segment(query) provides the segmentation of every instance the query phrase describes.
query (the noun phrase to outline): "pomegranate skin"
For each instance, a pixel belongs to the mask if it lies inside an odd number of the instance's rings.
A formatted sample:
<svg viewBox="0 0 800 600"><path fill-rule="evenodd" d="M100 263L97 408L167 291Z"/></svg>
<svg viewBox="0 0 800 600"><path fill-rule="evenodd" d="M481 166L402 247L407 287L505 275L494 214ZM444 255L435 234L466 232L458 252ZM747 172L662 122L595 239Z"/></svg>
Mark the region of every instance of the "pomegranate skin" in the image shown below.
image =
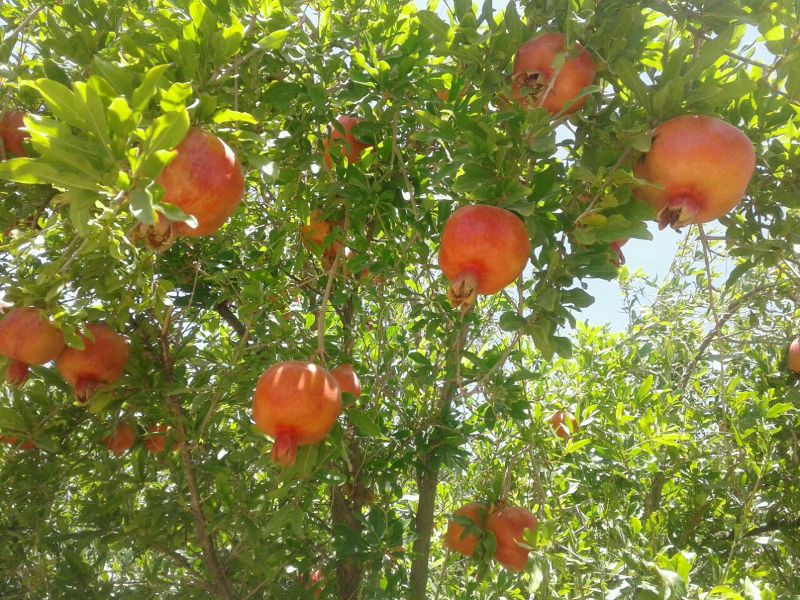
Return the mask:
<svg viewBox="0 0 800 600"><path fill-rule="evenodd" d="M331 373L338 384L342 393L349 393L356 397L359 397L361 393L361 387L360 382L351 364L343 364L331 370Z"/></svg>
<svg viewBox="0 0 800 600"><path fill-rule="evenodd" d="M167 432L169 431L169 427L163 423L159 425L150 426L147 430L148 434L151 434L144 441L144 445L146 450L151 453L156 454L163 452L165 450L167 441Z"/></svg>
<svg viewBox="0 0 800 600"><path fill-rule="evenodd" d="M557 411L550 417L550 423L556 435L564 440L568 440L571 436L572 432L578 430L578 424L575 418L568 414L562 411ZM570 425L566 424L569 418Z"/></svg>
<svg viewBox="0 0 800 600"><path fill-rule="evenodd" d="M502 208L485 205L472 205L459 208L450 217L445 225L441 239L438 260L445 277L452 283L447 295L452 305L466 312L474 302L477 294L492 294L498 292L519 277L527 264L531 248L525 224L516 215Z"/></svg>
<svg viewBox="0 0 800 600"><path fill-rule="evenodd" d="M479 542L478 536L470 533L464 534L466 528L462 524L450 519L445 536L445 546L450 549L468 557L473 556ZM488 513L488 506L484 503L474 502L463 506L454 512L454 516L459 516L467 518L474 523L482 530L487 519Z"/></svg>
<svg viewBox="0 0 800 600"><path fill-rule="evenodd" d="M12 110L6 112L0 121L0 138L2 138L6 154L10 153L20 157L28 156L28 153L22 144L24 140L28 139L30 135L25 127L23 119L26 113Z"/></svg>
<svg viewBox="0 0 800 600"><path fill-rule="evenodd" d="M798 338L791 342L788 350L787 359L787 364L790 370L795 373L800 375L800 338Z"/></svg>
<svg viewBox="0 0 800 600"><path fill-rule="evenodd" d="M370 147L371 145L358 141L350 131L353 126L361 122L361 119L346 115L342 115L336 118L344 130L344 134L334 127L331 127L330 132L327 138L323 140L324 153L323 157L326 168L330 170L333 166L333 161L330 154L330 146L336 140L344 140L341 150L341 155L347 158L349 164L353 164L360 160L360 156L363 150Z"/></svg>
<svg viewBox="0 0 800 600"><path fill-rule="evenodd" d="M184 222L174 223L174 234L189 237L213 235L237 209L244 195L244 178L242 168L234 152L220 138L196 128L191 128L182 142L175 149L178 153L158 178L158 183L165 189L164 202L173 204L197 219L197 228L192 228Z"/></svg>
<svg viewBox="0 0 800 600"><path fill-rule="evenodd" d="M111 385L122 377L129 354L129 345L126 338L102 324L92 324L86 327L96 341L91 341L87 336L83 336L84 350L66 348L56 361L56 368L62 376L75 390L77 399L82 402L88 401L97 388Z"/></svg>
<svg viewBox="0 0 800 600"><path fill-rule="evenodd" d="M115 429L114 433L102 439L102 443L117 456L124 454L127 450L131 448L135 440L135 433L133 427L127 423L122 423Z"/></svg>
<svg viewBox="0 0 800 600"><path fill-rule="evenodd" d="M487 521L486 528L495 534L497 542L494 558L504 567L511 571L520 571L524 569L528 560L529 550L519 545L518 542L524 543L523 535L525 528L534 531L538 521L528 510L518 507L507 507L490 515Z"/></svg>
<svg viewBox="0 0 800 600"><path fill-rule="evenodd" d="M283 467L295 463L298 446L316 443L325 438L335 423L341 411L341 391L335 378L325 369L313 363L301 361L285 361L269 367L262 375L257 384L253 401L253 417L257 427L275 440L272 452L272 460Z"/></svg>
<svg viewBox="0 0 800 600"><path fill-rule="evenodd" d="M643 186L635 190L637 197L651 205L657 212L660 229L669 225L678 230L685 225L709 222L722 216L734 208L742 198L755 169L755 151L752 143L740 129L713 117L686 115L667 120L655 128L650 151L642 156L633 169L634 175L661 187Z"/></svg>
<svg viewBox="0 0 800 600"><path fill-rule="evenodd" d="M559 113L570 114L576 112L585 104L587 97L582 97L565 110L565 106L578 96L582 89L592 84L596 71L591 54L576 42L573 48L565 49L566 37L561 33L555 32L543 34L524 44L518 50L513 68L512 91L512 99L525 108L544 107L552 116ZM557 55L567 52L566 59L559 70L552 68ZM523 88L530 88L530 92L525 95Z"/></svg>
<svg viewBox="0 0 800 600"><path fill-rule="evenodd" d="M0 354L12 360L5 378L10 385L23 385L28 378L28 364L40 365L56 359L64 349L64 340L62 332L50 322L41 309L27 307L13 309L0 320Z"/></svg>
<svg viewBox="0 0 800 600"><path fill-rule="evenodd" d="M19 449L24 451L36 449L38 447L36 443L31 439L27 439L20 444L19 444L19 438L12 435L8 436L4 435L0 435L0 443L6 444L10 446L15 446L19 445Z"/></svg>

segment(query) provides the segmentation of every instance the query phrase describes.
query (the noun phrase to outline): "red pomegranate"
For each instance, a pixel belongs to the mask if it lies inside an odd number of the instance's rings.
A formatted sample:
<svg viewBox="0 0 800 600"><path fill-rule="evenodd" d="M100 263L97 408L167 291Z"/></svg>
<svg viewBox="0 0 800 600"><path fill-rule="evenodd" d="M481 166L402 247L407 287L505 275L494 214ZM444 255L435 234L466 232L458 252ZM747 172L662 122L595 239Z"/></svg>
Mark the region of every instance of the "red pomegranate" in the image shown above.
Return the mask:
<svg viewBox="0 0 800 600"><path fill-rule="evenodd" d="M523 536L525 528L535 532L537 520L528 510L518 507L507 507L491 514L488 518L486 528L495 534L497 543L494 558L507 569L513 571L521 571L527 565L529 550L519 545L524 542Z"/></svg>
<svg viewBox="0 0 800 600"><path fill-rule="evenodd" d="M545 33L522 45L517 52L513 69L512 90L512 99L525 108L544 107L553 115L560 113L569 114L578 110L587 102L585 96L565 108L571 102L576 99L583 89L592 84L595 76L595 67L590 53L577 42L567 50L565 36L561 33ZM566 57L560 68L553 68L558 56L563 53Z"/></svg>
<svg viewBox="0 0 800 600"><path fill-rule="evenodd" d="M616 240L610 244L610 249L612 253L612 257L610 261L614 266L618 267L625 264L626 260L621 248L627 243L628 239L624 239L620 240Z"/></svg>
<svg viewBox="0 0 800 600"><path fill-rule="evenodd" d="M328 137L323 140L324 154L324 164L329 170L334 165L330 153L330 147L335 140L343 140L341 151L341 156L346 157L349 163L352 164L360 160L361 153L367 148L371 147L371 144L365 143L358 140L350 131L353 126L361 122L361 119L345 115L337 117L338 122L344 131L344 135L337 127L332 127Z"/></svg>
<svg viewBox="0 0 800 600"><path fill-rule="evenodd" d="M43 311L37 308L14 308L0 320L0 354L11 360L6 376L6 381L11 385L23 385L28 377L28 366L32 364L40 365L56 359L64 349L64 340L62 332L50 322Z"/></svg>
<svg viewBox="0 0 800 600"><path fill-rule="evenodd" d="M800 338L798 338L791 342L788 350L787 359L788 368L795 373L800 375Z"/></svg>
<svg viewBox="0 0 800 600"><path fill-rule="evenodd" d="M465 556L473 556L479 542L479 536L474 533L469 532L465 526L453 520L449 520L448 526L445 536L445 546L450 549ZM484 503L474 502L463 506L454 512L454 516L463 517L471 521L479 530L484 531L489 511L488 506Z"/></svg>
<svg viewBox="0 0 800 600"><path fill-rule="evenodd" d="M342 393L350 393L356 398L360 396L361 392L361 387L360 382L351 364L343 364L331 370L331 373L338 384Z"/></svg>
<svg viewBox="0 0 800 600"><path fill-rule="evenodd" d="M36 443L31 439L27 439L20 444L18 437L12 435L8 436L4 435L0 435L0 443L6 444L14 447L18 446L20 450L24 450L25 451L34 449L38 447Z"/></svg>
<svg viewBox="0 0 800 600"><path fill-rule="evenodd" d="M149 435L144 441L144 445L146 450L151 453L156 454L163 452L165 450L167 442L167 432L169 431L169 427L163 423L158 425L150 426L147 430Z"/></svg>
<svg viewBox="0 0 800 600"><path fill-rule="evenodd" d="M282 466L294 465L298 446L317 443L327 436L341 411L341 392L338 384L331 373L316 364L299 361L286 361L271 366L262 375L257 384L253 401L253 418L258 428L275 440L272 452L272 460Z"/></svg>
<svg viewBox="0 0 800 600"><path fill-rule="evenodd" d="M665 122L655 128L650 151L642 156L633 169L634 175L660 187L643 186L636 189L636 195L657 210L660 229L670 225L676 230L688 224L703 223L719 218L734 208L743 196L755 169L755 154L752 142L737 128L716 118L703 116L679 116Z"/></svg>
<svg viewBox="0 0 800 600"><path fill-rule="evenodd" d="M237 209L244 195L244 178L242 168L233 151L219 137L196 128L191 128L184 139L175 149L176 155L162 172L157 181L165 190L163 202L173 204L197 220L197 226L193 228L183 222L171 222L161 214L158 224L151 226L141 224L136 227L134 236L144 238L149 248L161 251L169 247L177 236L194 237L213 235Z"/></svg>
<svg viewBox="0 0 800 600"><path fill-rule="evenodd" d="M519 277L528 261L531 249L526 227L520 218L505 209L484 205L473 205L459 208L450 217L445 225L441 239L438 260L445 277L452 283L447 295L453 307L459 307L465 312L472 306L478 294L492 294L498 292Z"/></svg>
<svg viewBox="0 0 800 600"><path fill-rule="evenodd" d="M121 423L117 427L112 435L107 436L102 439L102 443L117 456L119 456L131 448L135 440L135 433L133 427L127 423Z"/></svg>
<svg viewBox="0 0 800 600"><path fill-rule="evenodd" d="M23 146L22 142L30 137L23 120L26 113L19 111L11 110L5 112L0 122L0 137L2 139L6 154L10 153L20 157L29 155Z"/></svg>
<svg viewBox="0 0 800 600"><path fill-rule="evenodd" d="M100 323L87 326L87 330L95 340L93 342L87 335L82 337L84 345L83 349L66 348L56 361L56 368L65 380L74 387L77 399L81 402L89 401L96 389L113 384L122 377L128 357L129 345L127 339Z"/></svg>
<svg viewBox="0 0 800 600"><path fill-rule="evenodd" d="M557 436L565 440L570 439L572 432L578 431L578 424L576 419L571 415L559 410L552 415L550 419L550 423ZM569 425L567 422L569 419Z"/></svg>
<svg viewBox="0 0 800 600"><path fill-rule="evenodd" d="M317 600L322 594L325 577L321 570L317 569L310 574L309 581L309 587L314 590L313 595L314 599Z"/></svg>

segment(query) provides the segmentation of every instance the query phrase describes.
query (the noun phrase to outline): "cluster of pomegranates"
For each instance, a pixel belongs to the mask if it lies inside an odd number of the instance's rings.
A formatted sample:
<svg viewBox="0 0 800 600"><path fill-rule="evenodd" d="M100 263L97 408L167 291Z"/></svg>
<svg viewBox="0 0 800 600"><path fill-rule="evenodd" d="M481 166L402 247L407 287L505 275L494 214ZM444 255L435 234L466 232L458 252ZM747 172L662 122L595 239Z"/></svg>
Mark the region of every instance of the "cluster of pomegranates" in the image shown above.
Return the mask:
<svg viewBox="0 0 800 600"><path fill-rule="evenodd" d="M475 553L479 544L490 531L494 535L496 542L493 558L505 568L511 571L522 571L528 562L529 549L525 544L524 537L525 529L535 533L538 520L525 508L509 506L501 508L481 502L474 502L463 506L452 514L457 518L449 520L445 538L445 546L451 550L471 558Z"/></svg>
<svg viewBox="0 0 800 600"><path fill-rule="evenodd" d="M253 400L253 418L258 428L274 440L271 456L273 461L282 466L295 464L298 446L317 443L326 437L335 423L342 409L342 394L347 393L357 398L361 392L360 382L351 365L343 364L330 371L319 365L305 361L284 361L271 366L262 374L257 383Z"/></svg>
<svg viewBox="0 0 800 600"><path fill-rule="evenodd" d="M122 455L132 447L135 442L137 436L133 426L127 422L121 422L115 429L113 433L105 437L101 440L106 447L117 456ZM157 424L149 427L146 432L147 436L144 441L144 446L147 451L152 454L158 454L164 451L167 447L169 427L163 424ZM173 444L172 448L173 452L178 450L178 446Z"/></svg>

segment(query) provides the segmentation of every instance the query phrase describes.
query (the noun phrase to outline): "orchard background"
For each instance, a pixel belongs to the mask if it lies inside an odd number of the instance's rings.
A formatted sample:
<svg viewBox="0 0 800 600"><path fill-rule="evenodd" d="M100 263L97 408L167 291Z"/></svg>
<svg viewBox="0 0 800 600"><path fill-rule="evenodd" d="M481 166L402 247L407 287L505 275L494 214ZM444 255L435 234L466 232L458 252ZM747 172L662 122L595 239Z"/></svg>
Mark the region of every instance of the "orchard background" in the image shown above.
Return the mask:
<svg viewBox="0 0 800 600"><path fill-rule="evenodd" d="M800 205L800 23L796 1L519 1L500 7L461 0L418 6L390 0L70 0L4 1L0 50L1 110L26 110L30 158L0 161L0 276L7 305L42 307L75 346L85 323L102 321L131 340L124 378L81 405L51 365L34 368L24 387L2 389L0 433L19 440L0 449L0 595L4 598L313 598L312 572L322 598L632 598L800 598L800 457L797 377L786 368L786 348L798 332ZM652 127L682 113L715 116L743 130L756 148L756 172L741 203L713 229L687 226L669 275L661 286L616 264L611 241L646 238L654 211L634 198L633 162L650 148ZM191 124L220 137L234 150L244 169L247 194L238 210L215 236L180 239L161 254L131 240L130 229L170 212L154 183ZM296 464L282 469L268 460L271 443L251 422L255 382L267 367L282 360L312 360L329 367L352 362L364 388L359 398L345 394L343 413L325 442L300 448ZM518 284L480 300L464 315L449 306L435 255L444 223L457 207L477 203L499 205L523 217L534 251ZM565 118L508 103L514 55L521 44L543 31L560 31L589 50L598 72L583 109ZM441 539L452 511L474 500L526 507L539 519L525 571L512 573L491 562L491 535L473 560L445 550ZM620 277L631 325L621 334L581 321L581 309L606 299L586 293L587 280ZM323 166L323 141L339 115L358 116L357 136L372 146L356 161ZM354 256L326 261L322 248L304 243L302 232L315 210L337 224L323 242L346 244ZM118 457L100 442L124 421L133 425L138 440ZM572 413L580 425L565 441L548 422L557 409ZM170 451L148 452L149 427L168 424Z"/></svg>

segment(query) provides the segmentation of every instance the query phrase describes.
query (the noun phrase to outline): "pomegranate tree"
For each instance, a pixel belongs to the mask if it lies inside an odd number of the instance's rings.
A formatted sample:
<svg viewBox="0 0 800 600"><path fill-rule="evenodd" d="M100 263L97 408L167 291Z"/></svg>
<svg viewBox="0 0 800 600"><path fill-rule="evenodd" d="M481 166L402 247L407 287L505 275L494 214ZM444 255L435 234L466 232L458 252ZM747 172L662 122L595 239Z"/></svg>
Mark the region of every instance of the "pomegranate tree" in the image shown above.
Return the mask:
<svg viewBox="0 0 800 600"><path fill-rule="evenodd" d="M269 367L262 375L257 384L253 401L253 417L257 427L275 440L272 452L272 460L282 466L294 465L298 446L317 443L327 436L341 411L341 391L335 378L324 368L313 363L300 361L285 361Z"/></svg>
<svg viewBox="0 0 800 600"><path fill-rule="evenodd" d="M466 312L473 304L478 294L492 294L498 292L519 277L528 261L531 249L526 227L520 218L506 209L485 205L472 205L459 208L448 219L442 234L438 259L442 271L451 284L447 294L452 306Z"/></svg>
<svg viewBox="0 0 800 600"><path fill-rule="evenodd" d="M343 364L331 370L331 373L338 384L342 393L350 393L356 398L360 396L361 392L361 387L360 382L351 364Z"/></svg>
<svg viewBox="0 0 800 600"><path fill-rule="evenodd" d="M544 107L552 115L560 113L570 114L580 109L586 102L586 96L576 100L582 90L593 83L595 75L595 67L590 53L576 42L570 48L566 47L566 37L561 33L555 32L543 34L522 45L517 52L513 68L512 91L512 98L524 108ZM564 54L564 58L559 67L557 58Z"/></svg>
<svg viewBox="0 0 800 600"><path fill-rule="evenodd" d="M191 128L184 139L175 149L176 155L162 172L157 181L164 189L163 202L175 205L185 213L194 217L197 222L195 228L184 222L172 222L161 214L156 224L151 226L140 224L135 230L135 237L144 238L148 247L161 251L169 247L178 236L193 237L213 235L237 209L244 195L244 178L242 168L234 152L220 139L214 135L196 128Z"/></svg>
<svg viewBox="0 0 800 600"><path fill-rule="evenodd" d="M135 440L136 435L132 426L128 423L121 423L116 428L113 434L107 436L102 439L102 443L117 456L121 455L131 448Z"/></svg>
<svg viewBox="0 0 800 600"><path fill-rule="evenodd" d="M537 519L526 509L519 507L507 507L493 513L487 518L486 529L494 533L497 542L494 557L502 566L511 571L520 571L524 569L528 561L529 549L519 544L524 544L524 530L536 531Z"/></svg>
<svg viewBox="0 0 800 600"><path fill-rule="evenodd" d="M14 308L0 320L0 354L12 360L6 374L6 381L11 385L23 385L28 377L28 368L31 364L40 365L56 359L64 349L64 339L61 331L51 323L43 311L37 308Z"/></svg>
<svg viewBox="0 0 800 600"><path fill-rule="evenodd" d="M448 527L445 536L445 546L450 549L465 556L472 556L475 551L480 540L480 536L468 530L473 529L484 530L488 515L489 509L486 503L474 502L463 506L454 512L453 516L467 518L475 527L466 527L452 518L448 523Z"/></svg>
<svg viewBox="0 0 800 600"><path fill-rule="evenodd" d="M663 123L654 129L651 148L634 166L634 175L653 184L637 188L636 195L656 209L658 222L661 229L669 225L678 230L685 225L708 222L723 216L736 206L744 194L755 169L755 154L753 144L745 134L737 128L716 118L704 116L678 116Z"/></svg>
<svg viewBox="0 0 800 600"><path fill-rule="evenodd" d="M797 374L800 374L800 338L798 338L791 342L788 350L787 359L787 364L790 370Z"/></svg>
<svg viewBox="0 0 800 600"><path fill-rule="evenodd" d="M129 354L129 344L126 338L115 332L105 325L100 323L87 326L87 332L92 336L82 335L84 348L80 350L73 348L66 348L56 361L56 369L68 383L73 386L78 401L87 402L98 388L113 384L122 377Z"/></svg>
<svg viewBox="0 0 800 600"><path fill-rule="evenodd" d="M2 140L6 154L12 154L19 157L23 157L28 155L22 143L30 137L23 120L26 113L14 110L5 111L5 113L0 120L0 138Z"/></svg>
<svg viewBox="0 0 800 600"><path fill-rule="evenodd" d="M350 165L360 160L361 153L367 148L371 147L371 144L365 143L358 140L351 132L352 127L361 122L361 119L345 115L337 117L337 120L344 132L344 134L338 127L332 127L327 138L323 140L324 154L323 158L325 166L329 169L333 167L333 162L330 152L330 148L336 140L342 140L341 147L341 156L346 157Z"/></svg>

